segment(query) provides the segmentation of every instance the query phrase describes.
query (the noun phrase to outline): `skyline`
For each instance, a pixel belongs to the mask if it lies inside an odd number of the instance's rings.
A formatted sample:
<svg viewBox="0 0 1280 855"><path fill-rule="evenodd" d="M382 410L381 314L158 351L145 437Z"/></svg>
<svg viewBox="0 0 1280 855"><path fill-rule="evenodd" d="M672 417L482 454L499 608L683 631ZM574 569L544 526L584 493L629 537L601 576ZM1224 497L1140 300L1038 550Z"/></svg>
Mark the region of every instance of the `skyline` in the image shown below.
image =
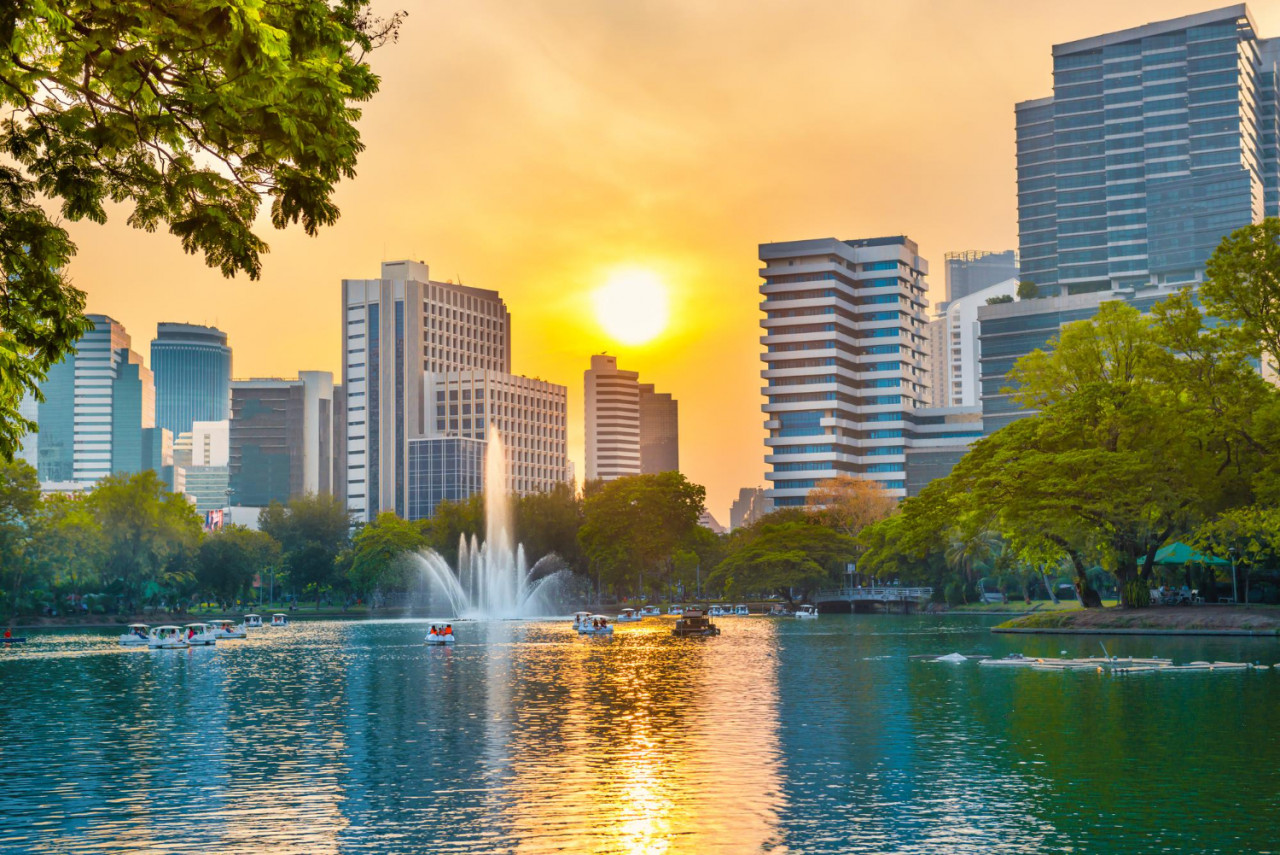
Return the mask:
<svg viewBox="0 0 1280 855"><path fill-rule="evenodd" d="M704 3L618 8L576 2L548 9L481 1L463 8L411 8L400 42L373 54L384 84L359 123L366 146L356 178L339 185L342 220L316 237L262 228L272 245L261 283L224 279L165 234L149 235L128 228L117 206L108 225L68 224L81 249L69 273L89 295L88 311L110 314L142 342L160 320L214 324L229 334L237 376L293 376L300 370L340 371L339 281L372 276L383 259L421 258L437 277L502 293L513 315L513 359L523 373L570 386L570 457L583 473L582 376L592 353L608 351L682 402L682 472L708 488L708 507L722 522L739 488L764 484L757 244L824 235L844 239L905 233L931 263L930 301L941 299L943 254L951 250L1016 248L1014 103L1052 93L1051 45L1226 4L1078 2L1069 9L990 2L978 27L972 4L912 2L893 7L820 2L755 5L726 20ZM621 345L597 326L590 297L616 267L655 270L671 288L671 327L647 346ZM1263 33L1280 31L1280 9L1255 5L1250 9ZM812 48L776 56L777 34L798 31Z"/></svg>

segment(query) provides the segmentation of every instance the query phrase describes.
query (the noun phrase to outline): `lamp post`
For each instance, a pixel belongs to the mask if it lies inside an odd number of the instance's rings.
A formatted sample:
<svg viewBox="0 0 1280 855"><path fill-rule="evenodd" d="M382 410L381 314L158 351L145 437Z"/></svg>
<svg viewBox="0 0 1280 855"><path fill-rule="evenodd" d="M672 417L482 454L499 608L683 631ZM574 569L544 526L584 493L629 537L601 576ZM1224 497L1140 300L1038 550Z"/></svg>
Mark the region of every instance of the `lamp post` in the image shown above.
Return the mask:
<svg viewBox="0 0 1280 855"><path fill-rule="evenodd" d="M1229 548L1229 553L1231 561L1232 571L1233 593L1233 604L1239 604L1238 595L1237 575L1236 571L1237 551L1234 546Z"/></svg>

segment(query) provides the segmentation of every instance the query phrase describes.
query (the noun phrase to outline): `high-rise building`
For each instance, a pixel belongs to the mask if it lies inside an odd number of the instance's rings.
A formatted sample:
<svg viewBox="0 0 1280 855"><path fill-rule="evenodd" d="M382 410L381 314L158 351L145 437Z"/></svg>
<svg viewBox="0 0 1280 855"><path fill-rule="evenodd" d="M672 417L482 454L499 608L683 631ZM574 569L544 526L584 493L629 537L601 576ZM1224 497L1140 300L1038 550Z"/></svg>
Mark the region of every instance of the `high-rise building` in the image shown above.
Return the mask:
<svg viewBox="0 0 1280 855"><path fill-rule="evenodd" d="M425 403L422 397L427 373L476 370L510 373L510 316L498 293L430 279L428 266L418 261L384 262L379 279L342 281L342 309L344 352L342 387L345 393L346 454L345 493L347 506L356 521L369 521L385 510L406 516L408 499L407 456L409 438L425 436Z"/></svg>
<svg viewBox="0 0 1280 855"><path fill-rule="evenodd" d="M979 308L988 305L988 301L997 298L1014 298L1020 283L1015 277L950 301L939 320L930 324L931 342L933 350L930 368L932 387L934 391L933 406L949 408L971 408L980 406L980 349L978 315Z"/></svg>
<svg viewBox="0 0 1280 855"><path fill-rule="evenodd" d="M1010 279L1016 279L1019 275L1019 264L1017 254L1013 249L999 252L970 250L945 253L945 300L936 308L940 314L950 302Z"/></svg>
<svg viewBox="0 0 1280 855"><path fill-rule="evenodd" d="M151 341L151 368L154 373L156 392L156 425L169 430L175 437L190 430L194 421L221 421L230 418L230 384L232 373L232 353L225 333L213 327L182 323L158 323L156 338Z"/></svg>
<svg viewBox="0 0 1280 855"><path fill-rule="evenodd" d="M195 421L190 432L175 441L174 463L184 471L184 484L182 492L194 502L197 512L203 514L229 505L231 491L229 462L230 440L230 420L216 421Z"/></svg>
<svg viewBox="0 0 1280 855"><path fill-rule="evenodd" d="M299 380L265 379L237 380L232 382L232 417L230 422L228 464L232 504L242 506L264 506L273 501L285 502L294 496L330 492L332 471L333 391L332 375L328 372L299 372Z"/></svg>
<svg viewBox="0 0 1280 855"><path fill-rule="evenodd" d="M640 400L638 372L619 370L615 356L600 354L591 356L591 366L584 374L586 480L609 480L641 473L640 442Z"/></svg>
<svg viewBox="0 0 1280 855"><path fill-rule="evenodd" d="M905 450L915 432L917 410L928 405L925 323L927 263L914 242L903 236L843 241L832 238L760 244L763 309L763 369L767 439L768 495L775 507L803 505L808 492L819 481L846 474L877 481L894 496L905 495Z"/></svg>
<svg viewBox="0 0 1280 855"><path fill-rule="evenodd" d="M679 457L678 402L668 393L657 393L652 384L639 384L640 456L642 474L654 474L670 471L679 471Z"/></svg>
<svg viewBox="0 0 1280 855"><path fill-rule="evenodd" d="M742 527L750 525L769 513L773 510L772 504L767 496L764 488L741 488L737 499L731 504L730 513L730 530L735 530Z"/></svg>
<svg viewBox="0 0 1280 855"><path fill-rule="evenodd" d="M1280 211L1280 105L1276 99L1280 42L1260 40L1246 6L1241 4L1053 46L1054 96L1016 104L1019 232L1022 277L1033 281L1048 295L1188 284L1201 280L1205 262L1224 235Z"/></svg>
<svg viewBox="0 0 1280 855"><path fill-rule="evenodd" d="M76 342L75 351L53 366L41 388L46 400L37 407L40 436L37 456L40 481L55 482L73 489L87 487L113 473L130 474L152 468L165 477L164 467L171 465L172 436L155 427L155 395L152 374L142 363L142 357L131 349L131 339L121 324L105 315L88 315L92 327Z"/></svg>

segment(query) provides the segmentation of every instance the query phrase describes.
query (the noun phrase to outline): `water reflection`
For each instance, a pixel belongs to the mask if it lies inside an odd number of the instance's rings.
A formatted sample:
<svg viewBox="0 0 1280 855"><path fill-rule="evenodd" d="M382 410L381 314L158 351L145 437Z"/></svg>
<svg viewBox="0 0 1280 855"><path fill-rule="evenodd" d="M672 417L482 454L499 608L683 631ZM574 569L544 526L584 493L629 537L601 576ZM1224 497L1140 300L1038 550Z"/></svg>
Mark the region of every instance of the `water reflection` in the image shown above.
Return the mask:
<svg viewBox="0 0 1280 855"><path fill-rule="evenodd" d="M833 852L1234 852L1267 850L1280 819L1280 748L1271 720L1280 698L1280 673L1114 676L1000 670L912 661L915 653L971 652L1087 655L1097 642L998 638L977 621L867 616L801 622L726 618L720 638L673 640L666 620L620 627L613 639L578 638L564 623L465 623L454 649L423 647L424 622L303 623L211 648L176 651L122 650L114 633L51 633L0 657L0 756L7 786L0 789L0 850L22 852L253 850L277 852ZM1138 655L1231 659L1276 658L1273 639L1119 640Z"/></svg>

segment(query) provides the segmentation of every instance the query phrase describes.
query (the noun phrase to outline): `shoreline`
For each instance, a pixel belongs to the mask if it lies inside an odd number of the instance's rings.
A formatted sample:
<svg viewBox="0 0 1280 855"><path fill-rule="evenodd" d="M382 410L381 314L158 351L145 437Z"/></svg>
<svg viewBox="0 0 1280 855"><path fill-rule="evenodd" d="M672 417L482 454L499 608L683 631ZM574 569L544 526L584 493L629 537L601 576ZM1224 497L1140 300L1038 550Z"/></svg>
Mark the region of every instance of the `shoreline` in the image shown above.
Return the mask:
<svg viewBox="0 0 1280 855"><path fill-rule="evenodd" d="M1270 629L1226 629L1192 628L1185 629L1169 628L1137 628L1127 627L1105 628L1060 628L1012 627L998 626L991 629L992 633L1013 634L1057 635L1136 635L1159 636L1203 636L1280 638L1280 630Z"/></svg>
<svg viewBox="0 0 1280 855"><path fill-rule="evenodd" d="M1107 635L1166 635L1263 637L1280 638L1280 609L1262 606L1216 607L1165 607L1123 609L1115 607L1040 613L1014 618L991 628L993 633Z"/></svg>

